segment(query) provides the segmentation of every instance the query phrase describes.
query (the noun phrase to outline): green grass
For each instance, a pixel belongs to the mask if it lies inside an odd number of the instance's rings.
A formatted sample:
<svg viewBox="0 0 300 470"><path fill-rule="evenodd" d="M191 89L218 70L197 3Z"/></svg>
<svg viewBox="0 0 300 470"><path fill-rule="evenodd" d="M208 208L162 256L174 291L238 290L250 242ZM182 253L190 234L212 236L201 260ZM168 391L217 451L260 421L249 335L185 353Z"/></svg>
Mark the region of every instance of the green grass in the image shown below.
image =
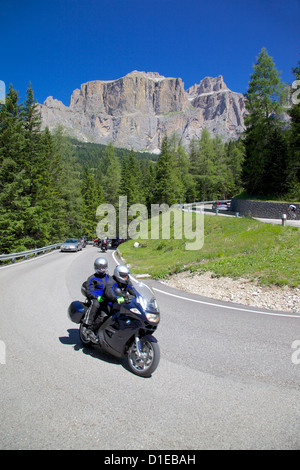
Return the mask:
<svg viewBox="0 0 300 470"><path fill-rule="evenodd" d="M297 287L300 286L300 229L296 227L267 224L248 218L238 218L211 216L204 216L204 244L201 250L185 250L185 240L168 239L153 240L149 239L137 240L140 244L139 248L134 248L134 240L130 240L120 246L120 252L130 266L133 274L149 273L153 278L159 279L164 278L171 274L186 270L193 272L200 272L210 271L216 277L227 276L237 279L241 277L256 280L261 284Z"/></svg>

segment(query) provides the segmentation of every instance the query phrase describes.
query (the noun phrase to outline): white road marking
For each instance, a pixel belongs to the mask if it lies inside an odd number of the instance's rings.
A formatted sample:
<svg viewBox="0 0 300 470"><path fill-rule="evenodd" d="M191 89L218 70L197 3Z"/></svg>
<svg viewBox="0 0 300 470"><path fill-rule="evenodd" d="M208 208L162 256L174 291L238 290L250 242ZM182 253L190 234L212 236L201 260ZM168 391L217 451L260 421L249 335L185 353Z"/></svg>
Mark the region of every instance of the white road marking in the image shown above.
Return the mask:
<svg viewBox="0 0 300 470"><path fill-rule="evenodd" d="M236 307L228 305L217 304L215 303L204 301L197 300L182 296L166 292L166 291L158 289L154 287L153 288L153 289L163 294L189 301L206 305L222 308L234 310L242 311L259 314L262 315L274 316L287 317L296 318L300 319L300 315L296 315L281 313L266 312L257 310L254 310Z"/></svg>

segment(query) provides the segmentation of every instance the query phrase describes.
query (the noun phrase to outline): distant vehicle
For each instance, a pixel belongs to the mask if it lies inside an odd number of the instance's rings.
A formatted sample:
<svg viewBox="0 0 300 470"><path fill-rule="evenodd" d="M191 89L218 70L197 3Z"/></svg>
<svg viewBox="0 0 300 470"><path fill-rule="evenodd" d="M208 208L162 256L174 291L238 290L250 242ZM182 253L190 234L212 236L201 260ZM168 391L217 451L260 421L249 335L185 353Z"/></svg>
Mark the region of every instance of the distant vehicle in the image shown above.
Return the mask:
<svg viewBox="0 0 300 470"><path fill-rule="evenodd" d="M82 250L82 243L80 239L70 238L66 240L65 241L61 246L61 252L65 251L69 252L73 251L78 252L76 251Z"/></svg>
<svg viewBox="0 0 300 470"><path fill-rule="evenodd" d="M213 204L212 209L214 210L218 209L219 210L229 210L230 206L230 203L218 202L217 202Z"/></svg>
<svg viewBox="0 0 300 470"><path fill-rule="evenodd" d="M112 248L118 248L118 247L121 243L125 242L125 239L117 238L116 239L112 239L112 240L111 244Z"/></svg>
<svg viewBox="0 0 300 470"><path fill-rule="evenodd" d="M105 240L102 240L101 244L101 248L102 252L106 252L108 248L109 244L109 240L107 239L103 239Z"/></svg>

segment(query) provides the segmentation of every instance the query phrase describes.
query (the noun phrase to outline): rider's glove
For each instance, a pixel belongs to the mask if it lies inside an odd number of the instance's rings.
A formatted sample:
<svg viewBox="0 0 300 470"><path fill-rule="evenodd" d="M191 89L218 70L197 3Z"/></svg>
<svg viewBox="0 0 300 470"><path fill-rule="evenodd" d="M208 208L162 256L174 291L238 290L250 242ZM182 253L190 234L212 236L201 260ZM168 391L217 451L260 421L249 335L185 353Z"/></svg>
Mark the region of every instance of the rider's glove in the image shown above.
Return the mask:
<svg viewBox="0 0 300 470"><path fill-rule="evenodd" d="M102 296L98 296L97 299L100 304L104 299Z"/></svg>
<svg viewBox="0 0 300 470"><path fill-rule="evenodd" d="M124 302L125 301L124 297L118 297L117 299L117 303L120 304Z"/></svg>

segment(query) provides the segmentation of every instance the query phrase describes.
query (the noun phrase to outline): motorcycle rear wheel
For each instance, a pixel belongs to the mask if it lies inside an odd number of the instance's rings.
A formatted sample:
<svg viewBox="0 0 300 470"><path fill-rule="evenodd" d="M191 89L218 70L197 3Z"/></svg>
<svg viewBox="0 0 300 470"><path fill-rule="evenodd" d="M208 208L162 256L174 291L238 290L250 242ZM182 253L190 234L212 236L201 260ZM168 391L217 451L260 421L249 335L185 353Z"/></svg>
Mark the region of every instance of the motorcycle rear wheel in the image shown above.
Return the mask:
<svg viewBox="0 0 300 470"><path fill-rule="evenodd" d="M142 377L150 377L157 367L160 359L160 351L159 346L156 342L146 341L142 345L141 358L137 353L136 346L135 342L131 345L128 351L127 356L128 364L131 371L135 374Z"/></svg>

